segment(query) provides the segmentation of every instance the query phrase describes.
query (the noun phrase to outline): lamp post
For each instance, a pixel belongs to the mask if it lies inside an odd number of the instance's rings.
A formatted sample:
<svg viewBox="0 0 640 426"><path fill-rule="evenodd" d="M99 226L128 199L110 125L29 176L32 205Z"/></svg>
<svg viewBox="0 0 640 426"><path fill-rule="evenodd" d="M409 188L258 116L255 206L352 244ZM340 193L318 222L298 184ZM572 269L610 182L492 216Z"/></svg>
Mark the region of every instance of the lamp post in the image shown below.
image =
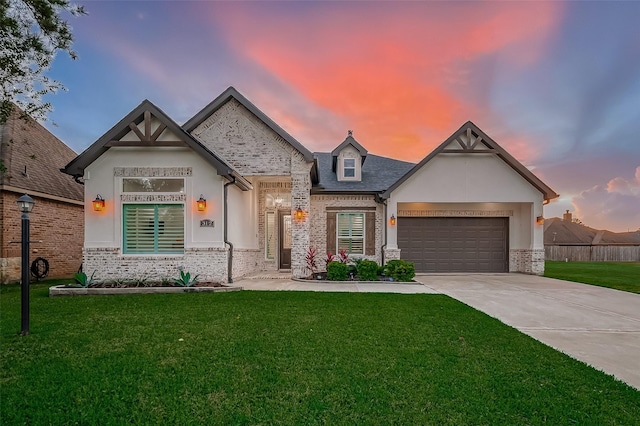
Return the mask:
<svg viewBox="0 0 640 426"><path fill-rule="evenodd" d="M17 203L22 213L21 222L22 237L21 268L22 275L21 282L21 330L20 335L24 336L29 334L29 286L30 282L29 269L29 231L30 223L29 214L32 210L35 202L29 195L25 194L17 199Z"/></svg>

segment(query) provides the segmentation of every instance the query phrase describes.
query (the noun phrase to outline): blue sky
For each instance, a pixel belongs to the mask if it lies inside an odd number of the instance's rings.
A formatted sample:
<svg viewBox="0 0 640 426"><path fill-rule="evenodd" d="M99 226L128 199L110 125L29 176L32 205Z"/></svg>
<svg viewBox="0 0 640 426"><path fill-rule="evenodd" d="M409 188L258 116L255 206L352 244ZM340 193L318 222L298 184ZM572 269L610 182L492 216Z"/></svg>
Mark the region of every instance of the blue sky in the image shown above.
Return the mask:
<svg viewBox="0 0 640 426"><path fill-rule="evenodd" d="M640 229L640 144L637 136L640 119L640 2L294 2L86 1L87 16L71 18L79 60L73 61L60 54L49 75L63 82L69 91L48 97L55 107L47 127L77 152L83 151L144 99L149 99L182 124L231 84L312 151L330 151L343 140L348 129L372 153L417 162L465 122L470 119L562 196L546 207L545 216L558 216L568 208L588 226L619 231Z"/></svg>

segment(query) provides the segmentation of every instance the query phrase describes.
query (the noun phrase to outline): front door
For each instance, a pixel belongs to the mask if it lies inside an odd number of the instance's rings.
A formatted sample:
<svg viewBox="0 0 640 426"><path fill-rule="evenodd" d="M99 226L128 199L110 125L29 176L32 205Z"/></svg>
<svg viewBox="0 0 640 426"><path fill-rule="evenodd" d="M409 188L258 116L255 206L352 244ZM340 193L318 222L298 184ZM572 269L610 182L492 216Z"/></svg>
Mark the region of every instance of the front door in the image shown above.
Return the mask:
<svg viewBox="0 0 640 426"><path fill-rule="evenodd" d="M289 211L279 211L279 269L291 269L291 215Z"/></svg>

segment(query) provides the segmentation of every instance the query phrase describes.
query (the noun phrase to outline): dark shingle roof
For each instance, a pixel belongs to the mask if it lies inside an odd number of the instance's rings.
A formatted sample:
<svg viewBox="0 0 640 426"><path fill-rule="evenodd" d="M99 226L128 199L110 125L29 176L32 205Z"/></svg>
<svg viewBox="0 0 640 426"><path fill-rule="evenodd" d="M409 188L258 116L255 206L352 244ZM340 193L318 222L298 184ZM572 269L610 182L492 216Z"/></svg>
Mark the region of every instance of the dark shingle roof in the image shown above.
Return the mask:
<svg viewBox="0 0 640 426"><path fill-rule="evenodd" d="M544 245L561 245L620 244L640 244L640 232L615 233L607 230L599 230L577 223L565 220L556 217L554 218L545 219L544 228Z"/></svg>
<svg viewBox="0 0 640 426"><path fill-rule="evenodd" d="M332 171L332 153L315 153L314 156L318 164L319 184L315 186L312 191L315 193L322 192L361 192L372 193L381 192L386 190L412 168L415 164L371 154L367 154L367 160L362 167L362 181L338 181L336 173Z"/></svg>
<svg viewBox="0 0 640 426"><path fill-rule="evenodd" d="M14 106L14 110L5 125L0 125L0 156L7 170L0 175L0 184L20 189L26 192L31 191L38 192L71 200L82 201L84 197L84 188L71 177L60 172L60 168L76 157L76 153L70 148L33 119L26 117L18 107Z"/></svg>

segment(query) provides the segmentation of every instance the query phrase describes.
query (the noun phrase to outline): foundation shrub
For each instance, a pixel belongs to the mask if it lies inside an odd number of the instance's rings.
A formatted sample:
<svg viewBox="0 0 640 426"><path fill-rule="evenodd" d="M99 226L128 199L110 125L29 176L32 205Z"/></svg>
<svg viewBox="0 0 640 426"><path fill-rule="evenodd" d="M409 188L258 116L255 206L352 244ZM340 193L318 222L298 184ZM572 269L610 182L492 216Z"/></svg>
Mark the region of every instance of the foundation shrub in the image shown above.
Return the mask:
<svg viewBox="0 0 640 426"><path fill-rule="evenodd" d="M400 281L407 282L412 281L415 276L415 268L413 263L401 259L399 260L389 260L385 266L385 275L392 277L396 281Z"/></svg>
<svg viewBox="0 0 640 426"><path fill-rule="evenodd" d="M347 280L348 274L348 268L347 264L339 261L332 261L327 264L327 279L334 281L343 281Z"/></svg>
<svg viewBox="0 0 640 426"><path fill-rule="evenodd" d="M357 264L357 275L360 280L367 281L374 281L378 280L378 266L376 261L364 259Z"/></svg>

